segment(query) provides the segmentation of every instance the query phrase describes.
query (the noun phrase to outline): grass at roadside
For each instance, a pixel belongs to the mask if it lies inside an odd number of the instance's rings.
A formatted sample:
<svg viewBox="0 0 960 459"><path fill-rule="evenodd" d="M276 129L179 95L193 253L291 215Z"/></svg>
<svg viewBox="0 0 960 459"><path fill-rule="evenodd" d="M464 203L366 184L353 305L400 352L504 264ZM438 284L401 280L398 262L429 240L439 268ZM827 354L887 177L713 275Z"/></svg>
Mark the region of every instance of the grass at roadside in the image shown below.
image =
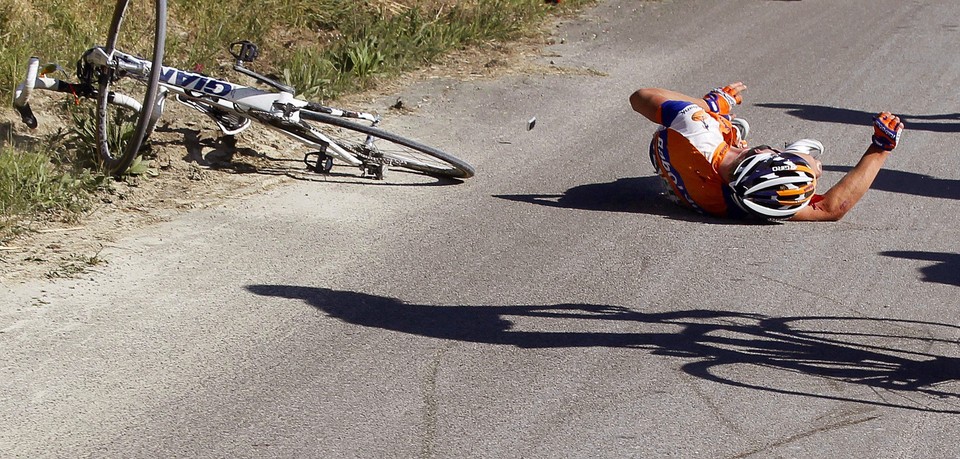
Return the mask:
<svg viewBox="0 0 960 459"><path fill-rule="evenodd" d="M543 0L264 0L242 3L231 0L168 0L169 13L165 64L230 78L227 44L244 38L260 45L261 57L253 67L295 87L302 96L316 100L327 100L375 86L377 82L430 63L452 50L512 40L534 31L546 16L588 4L595 0L564 0L559 6L546 4ZM115 2L25 2L21 0L0 0L0 97L7 106L16 84L22 79L27 58L38 55L43 62L59 62L66 70L57 77L74 81L74 62L85 49L103 41ZM63 157L90 158L90 152L65 151L84 147L90 142L65 142L47 139L51 148L22 150L11 138L0 138L0 243L25 228L22 223L50 215L74 219L102 177L88 161L64 161ZM119 47L136 53L138 44L149 40L150 0L132 0ZM67 128L73 138L83 137L89 126L74 115L74 125Z"/></svg>
<svg viewBox="0 0 960 459"><path fill-rule="evenodd" d="M98 187L98 179L88 172L81 170L73 170L55 164L48 153L36 151L18 151L9 146L5 146L0 149L0 242L20 231L29 229L33 222L40 219L47 220L52 218L68 222L75 221L84 210L88 209L90 193Z"/></svg>

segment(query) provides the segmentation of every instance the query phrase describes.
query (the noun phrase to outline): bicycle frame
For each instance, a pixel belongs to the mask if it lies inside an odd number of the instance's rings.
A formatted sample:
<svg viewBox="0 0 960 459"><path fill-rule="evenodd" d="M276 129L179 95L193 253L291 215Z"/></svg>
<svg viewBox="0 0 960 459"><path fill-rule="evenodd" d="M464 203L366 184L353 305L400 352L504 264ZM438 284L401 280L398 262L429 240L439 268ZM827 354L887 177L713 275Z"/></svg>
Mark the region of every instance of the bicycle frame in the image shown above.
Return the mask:
<svg viewBox="0 0 960 459"><path fill-rule="evenodd" d="M340 117L352 118L369 121L373 127L379 122L379 117L368 113L340 110L295 98L292 93L284 91L270 92L171 67L161 66L159 82L161 88L151 120L151 127L161 117L166 98L171 95L234 114L244 119L253 119L304 144L317 149L352 166L362 166L365 162L310 125L300 123L300 110L307 110ZM95 91L88 83L75 85L38 74L39 60L31 57L25 81L15 91L14 105L27 125L33 128L38 124L27 103L29 96L34 88L63 92L69 92L82 97L95 97ZM108 56L101 47L95 47L84 54L83 61L96 67L106 67L118 70L126 77L142 80L148 78L153 65L150 61L116 50ZM114 92L110 96L110 103L138 111L143 107L138 101L123 94ZM231 132L218 123L224 134L232 135L245 130L247 126ZM303 135L299 135L289 131L296 125ZM374 139L368 135L366 142L372 143Z"/></svg>
<svg viewBox="0 0 960 459"><path fill-rule="evenodd" d="M247 40L231 43L229 50L235 59L233 69L273 88L266 91L198 73L165 66L109 47L95 47L86 51L77 62L77 84L50 78L44 73L38 74L39 60L31 57L25 81L16 88L14 104L24 123L35 129L38 123L27 101L34 88L73 94L77 99L81 97L97 99L96 121L97 152L106 171L120 175L136 159L143 141L154 130L169 96L173 95L177 101L212 118L223 133L227 142L233 144L233 136L248 128L253 120L312 148L302 159L310 171L329 174L335 161L359 168L363 175L382 180L386 171L394 167L442 178L468 179L474 175L474 168L464 161L440 149L377 127L381 119L374 114L339 109L296 98L294 89L246 68L244 64L255 60L258 53L257 46ZM120 127L107 118L121 113L107 111L108 107L121 107L137 112L134 135L119 153L107 143ZM119 83L126 78L146 87L139 98L121 94L125 87ZM45 66L45 72L52 72L51 66ZM120 21L115 10L114 22Z"/></svg>

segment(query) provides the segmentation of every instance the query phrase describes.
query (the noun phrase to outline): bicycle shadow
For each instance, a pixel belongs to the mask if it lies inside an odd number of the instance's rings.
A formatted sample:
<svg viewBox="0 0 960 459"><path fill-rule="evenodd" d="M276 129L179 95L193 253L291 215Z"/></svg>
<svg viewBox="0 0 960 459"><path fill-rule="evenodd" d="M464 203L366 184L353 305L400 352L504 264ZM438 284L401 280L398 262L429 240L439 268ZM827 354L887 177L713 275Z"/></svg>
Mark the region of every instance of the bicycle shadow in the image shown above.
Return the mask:
<svg viewBox="0 0 960 459"><path fill-rule="evenodd" d="M258 167L253 164L234 160L237 155L249 158L265 158L266 155L250 148L243 148L237 147L235 138L221 136L214 138L202 138L199 131L188 129L178 129L173 131L183 135L183 143L186 149L186 153L182 160L215 169L222 169L231 170L238 173L258 173Z"/></svg>
<svg viewBox="0 0 960 459"><path fill-rule="evenodd" d="M867 126L873 126L873 117L879 112L872 112L829 106L785 103L762 103L754 105L758 107L784 110L789 115L810 121ZM960 113L926 115L898 114L908 130L950 133L960 132Z"/></svg>
<svg viewBox="0 0 960 459"><path fill-rule="evenodd" d="M673 203L664 195L661 179L657 176L621 178L612 182L580 185L571 188L560 194L509 194L493 195L493 197L505 200L558 208L606 212L637 213L662 216L670 219L682 221L730 225L751 224L743 220L723 219L700 214Z"/></svg>
<svg viewBox="0 0 960 459"><path fill-rule="evenodd" d="M390 170L387 174L401 174L427 179L414 183L404 183L376 180L370 176L362 177L357 172L351 173L339 172L335 170L325 173L318 173L308 170L302 158L275 156L250 148L237 146L237 137L231 138L226 136L208 137L201 137L199 130L186 128L171 129L163 127L163 132L176 133L183 136L183 146L187 150L182 160L215 170L225 170L240 174L254 174L274 176L284 176L300 181L352 184L363 184L367 186L443 186L463 183L459 179L434 177L418 172L406 170ZM177 142L165 142L172 145Z"/></svg>
<svg viewBox="0 0 960 459"><path fill-rule="evenodd" d="M40 138L28 135L18 133L12 122L0 122L0 148L9 145L19 150L31 151L35 149L44 142Z"/></svg>
<svg viewBox="0 0 960 459"><path fill-rule="evenodd" d="M949 285L960 286L960 254L937 252L913 251L886 251L879 254L890 257L937 262L932 265L917 269L923 276L922 280L926 282L939 283Z"/></svg>
<svg viewBox="0 0 960 459"><path fill-rule="evenodd" d="M609 347L645 350L651 354L681 360L680 369L691 376L718 383L769 392L937 413L960 414L960 387L938 388L946 384L960 382L960 358L954 355L936 355L929 350L935 348L956 349L957 342L935 336L956 336L960 329L957 325L878 318L836 317L776 317L727 311L693 310L647 313L619 306L584 304L489 306L443 306L408 304L399 299L348 291L285 285L248 285L247 290L261 296L300 300L345 323L433 338L522 348ZM833 394L775 386L764 376L761 383L733 379L726 374L752 374L748 371L723 371L734 364L774 369L842 384L867 387L858 397L841 387ZM635 332L590 332L583 321L632 322ZM531 327L531 318L542 319L534 325L556 331L524 330ZM521 327L508 317L525 318ZM914 400L923 394L924 401Z"/></svg>
<svg viewBox="0 0 960 459"><path fill-rule="evenodd" d="M887 169L881 169L870 188L891 192L936 198L960 200L960 180L942 179L928 175ZM846 173L853 168L849 166L829 166L825 165L823 170Z"/></svg>

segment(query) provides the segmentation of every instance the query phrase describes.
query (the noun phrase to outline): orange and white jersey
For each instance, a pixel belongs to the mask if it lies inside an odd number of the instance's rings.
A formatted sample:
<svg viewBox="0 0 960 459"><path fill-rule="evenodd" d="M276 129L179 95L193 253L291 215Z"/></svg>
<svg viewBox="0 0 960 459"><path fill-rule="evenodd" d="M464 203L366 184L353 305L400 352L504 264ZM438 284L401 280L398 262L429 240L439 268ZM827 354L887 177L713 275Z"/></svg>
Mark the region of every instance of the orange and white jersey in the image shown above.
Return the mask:
<svg viewBox="0 0 960 459"><path fill-rule="evenodd" d="M663 103L658 111L660 127L654 135L650 147L651 161L668 189L677 197L680 203L701 212L722 217L742 216L743 212L733 201L731 189L717 172L718 166L735 140L736 134L729 120L719 114L708 112L696 104L684 101L668 101Z"/></svg>

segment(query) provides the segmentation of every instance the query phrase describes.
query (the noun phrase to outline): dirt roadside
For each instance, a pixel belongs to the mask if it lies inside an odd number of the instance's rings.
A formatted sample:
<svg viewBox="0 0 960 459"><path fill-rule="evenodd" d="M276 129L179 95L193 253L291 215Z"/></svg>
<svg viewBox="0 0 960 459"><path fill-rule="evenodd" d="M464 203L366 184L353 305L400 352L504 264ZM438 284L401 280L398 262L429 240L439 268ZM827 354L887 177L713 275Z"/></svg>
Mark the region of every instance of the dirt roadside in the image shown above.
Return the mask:
<svg viewBox="0 0 960 459"><path fill-rule="evenodd" d="M179 104L170 103L152 139L152 157L147 164L155 173L112 182L108 190L98 195L91 209L75 224L52 222L32 222L30 231L0 246L0 284L14 284L34 280L81 276L91 268L110 261L99 256L103 249L132 230L172 219L181 214L264 191L303 177L306 173L302 159L306 148L277 133L255 126L239 135L235 151L231 156L220 140L219 130L208 118ZM545 25L540 35L507 44L488 44L482 48L454 53L437 64L381 85L376 90L338 100L335 105L379 113L387 119L417 110L416 101L408 102L400 112L388 106L376 106L370 101L385 100L406 86L429 78L448 78L459 81L495 78L510 74L579 73L585 71L535 63L537 57L543 57L545 45L564 42L551 34L562 18ZM38 130L31 131L16 119L12 109L0 108L0 129L16 142L39 142L59 124L56 96L42 96L49 100L34 109L42 123ZM312 180L324 181L323 176L312 175ZM238 75L237 82L250 85Z"/></svg>

